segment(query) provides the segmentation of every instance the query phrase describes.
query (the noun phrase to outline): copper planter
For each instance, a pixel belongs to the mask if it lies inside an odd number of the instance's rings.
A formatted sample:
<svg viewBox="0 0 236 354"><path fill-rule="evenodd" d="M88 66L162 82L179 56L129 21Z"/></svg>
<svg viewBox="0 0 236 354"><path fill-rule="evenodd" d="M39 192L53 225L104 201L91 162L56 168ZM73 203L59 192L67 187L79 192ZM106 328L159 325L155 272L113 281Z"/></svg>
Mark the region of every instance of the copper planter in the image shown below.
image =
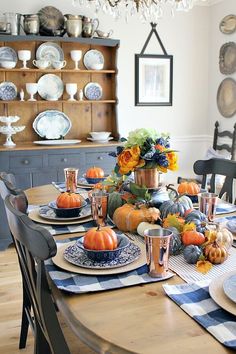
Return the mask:
<svg viewBox="0 0 236 354"><path fill-rule="evenodd" d="M156 168L148 169L144 169L140 168L142 169L137 169L134 171L134 175L135 183L140 186L144 186L151 189L157 189L159 186L160 180L159 176L159 172Z"/></svg>

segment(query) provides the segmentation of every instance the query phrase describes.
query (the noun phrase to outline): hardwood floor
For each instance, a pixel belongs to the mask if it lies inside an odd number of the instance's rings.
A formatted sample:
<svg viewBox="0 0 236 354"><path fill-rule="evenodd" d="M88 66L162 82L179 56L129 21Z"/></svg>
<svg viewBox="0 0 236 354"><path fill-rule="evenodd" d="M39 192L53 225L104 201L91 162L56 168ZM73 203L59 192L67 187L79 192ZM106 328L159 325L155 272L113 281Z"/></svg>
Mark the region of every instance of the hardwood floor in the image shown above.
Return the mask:
<svg viewBox="0 0 236 354"><path fill-rule="evenodd" d="M22 294L21 281L21 277L16 254L14 247L10 246L7 250L0 252L0 327L0 353L9 354L32 354L34 346L34 339L30 329L27 341L27 345L25 349L21 350L18 349L19 338L21 318ZM64 322L62 326L65 333L66 339L72 354L93 354L94 352L80 341L70 330Z"/></svg>

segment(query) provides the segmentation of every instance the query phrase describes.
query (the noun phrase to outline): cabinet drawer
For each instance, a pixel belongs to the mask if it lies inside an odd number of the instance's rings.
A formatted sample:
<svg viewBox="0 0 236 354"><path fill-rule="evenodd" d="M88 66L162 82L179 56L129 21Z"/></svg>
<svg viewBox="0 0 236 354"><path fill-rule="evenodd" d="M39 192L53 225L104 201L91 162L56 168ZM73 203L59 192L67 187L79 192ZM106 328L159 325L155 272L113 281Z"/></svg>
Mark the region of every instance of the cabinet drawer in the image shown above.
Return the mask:
<svg viewBox="0 0 236 354"><path fill-rule="evenodd" d="M86 161L88 165L88 163L91 165L110 165L114 164L115 166L115 161L114 157L109 156L110 151L106 151L108 152L96 152L86 153Z"/></svg>
<svg viewBox="0 0 236 354"><path fill-rule="evenodd" d="M14 168L41 168L43 165L43 160L42 156L38 155L24 155L22 156L18 156L10 157L10 161L9 164L11 169Z"/></svg>
<svg viewBox="0 0 236 354"><path fill-rule="evenodd" d="M49 155L48 160L49 167L78 167L84 164L84 156L81 154L76 154L72 155L66 154L58 154L56 155Z"/></svg>

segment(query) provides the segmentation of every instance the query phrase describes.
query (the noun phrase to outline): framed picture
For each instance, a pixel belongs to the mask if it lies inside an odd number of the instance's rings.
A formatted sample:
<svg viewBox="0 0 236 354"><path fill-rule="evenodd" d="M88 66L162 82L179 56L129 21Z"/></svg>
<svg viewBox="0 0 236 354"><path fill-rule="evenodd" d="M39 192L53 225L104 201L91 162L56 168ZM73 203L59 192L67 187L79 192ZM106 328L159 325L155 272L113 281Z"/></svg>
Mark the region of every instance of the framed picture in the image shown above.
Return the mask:
<svg viewBox="0 0 236 354"><path fill-rule="evenodd" d="M135 106L172 106L173 75L173 55L158 55L136 54L135 57Z"/></svg>

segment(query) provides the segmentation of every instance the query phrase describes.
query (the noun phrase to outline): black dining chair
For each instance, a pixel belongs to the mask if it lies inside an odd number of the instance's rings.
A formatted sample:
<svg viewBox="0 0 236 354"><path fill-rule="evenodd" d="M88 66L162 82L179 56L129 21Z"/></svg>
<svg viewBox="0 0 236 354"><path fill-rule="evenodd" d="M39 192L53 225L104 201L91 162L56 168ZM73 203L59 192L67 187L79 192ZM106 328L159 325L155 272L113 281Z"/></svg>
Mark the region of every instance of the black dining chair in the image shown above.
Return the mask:
<svg viewBox="0 0 236 354"><path fill-rule="evenodd" d="M25 213L20 210L24 202L24 196L20 194L18 195L7 195L5 200L8 222L15 244L19 258L22 274L32 308L34 319L35 343L34 354L69 354L70 352L58 320L55 307L48 283L44 261L56 255L57 249L56 244L53 238L47 230L40 226L35 224Z"/></svg>
<svg viewBox="0 0 236 354"><path fill-rule="evenodd" d="M203 176L202 181L202 188L206 189L207 181L207 177L210 175L209 191L214 193L216 190L216 175L226 176L224 182L219 192L220 199L224 194L227 201L231 203L233 202L233 183L236 178L236 161L224 159L213 158L208 160L198 160L194 163L193 168L195 174ZM234 204L236 204L236 200L235 198Z"/></svg>
<svg viewBox="0 0 236 354"><path fill-rule="evenodd" d="M219 127L220 126L218 121L216 121L215 125L213 141L213 149L217 151L221 151L224 150L230 153L231 157L231 160L236 160L236 122L234 125L233 130L232 132L225 130L220 130ZM229 140L227 144L226 141L227 140L223 141L222 142L221 138Z"/></svg>

